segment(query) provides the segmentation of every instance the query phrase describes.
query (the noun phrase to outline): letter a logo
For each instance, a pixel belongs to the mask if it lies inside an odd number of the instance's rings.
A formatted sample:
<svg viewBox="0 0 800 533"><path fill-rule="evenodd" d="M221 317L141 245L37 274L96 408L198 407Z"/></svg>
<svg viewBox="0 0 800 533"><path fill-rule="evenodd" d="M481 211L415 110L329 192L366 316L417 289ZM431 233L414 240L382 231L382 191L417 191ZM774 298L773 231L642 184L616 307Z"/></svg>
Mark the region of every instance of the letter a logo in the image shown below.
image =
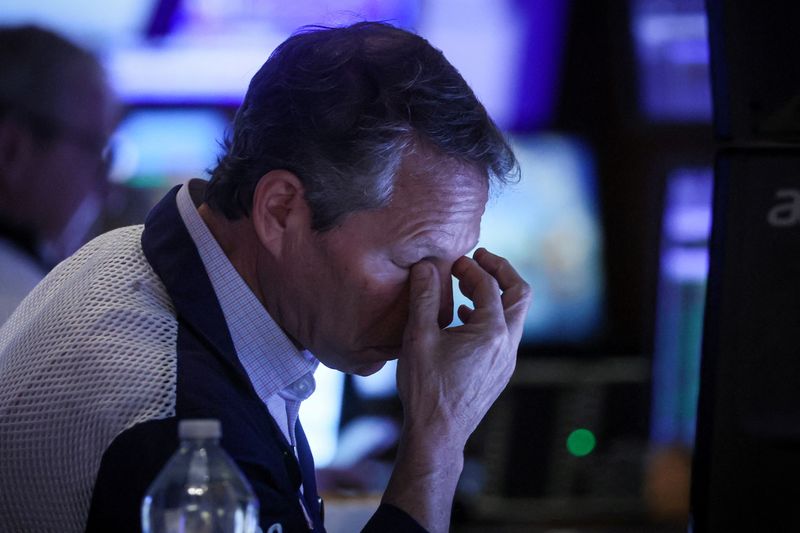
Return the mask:
<svg viewBox="0 0 800 533"><path fill-rule="evenodd" d="M776 227L786 227L800 224L800 190L788 189L781 189L776 192L775 197L779 200L786 200L777 204L768 212L767 219L770 225Z"/></svg>

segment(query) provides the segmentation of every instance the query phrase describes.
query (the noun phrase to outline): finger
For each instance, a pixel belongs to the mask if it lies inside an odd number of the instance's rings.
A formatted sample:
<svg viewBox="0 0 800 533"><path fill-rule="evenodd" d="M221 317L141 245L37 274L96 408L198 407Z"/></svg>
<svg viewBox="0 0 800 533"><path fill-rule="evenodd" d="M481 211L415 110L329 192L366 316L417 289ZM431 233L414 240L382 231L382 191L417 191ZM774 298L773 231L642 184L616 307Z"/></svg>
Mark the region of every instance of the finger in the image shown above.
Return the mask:
<svg viewBox="0 0 800 533"><path fill-rule="evenodd" d="M453 275L459 280L459 290L474 303L475 310L486 309L500 314L503 312L499 289L497 281L474 260L467 257L463 257L455 262L452 271Z"/></svg>
<svg viewBox="0 0 800 533"><path fill-rule="evenodd" d="M471 314L472 316L473 309L466 305L461 304L457 311L458 316L462 323L467 324L469 321Z"/></svg>
<svg viewBox="0 0 800 533"><path fill-rule="evenodd" d="M474 310L473 308L467 305L461 305L457 310L458 316L462 323L467 324ZM467 286L467 285L463 280L459 280L458 285L459 291L465 296L471 300L474 292L474 287Z"/></svg>
<svg viewBox="0 0 800 533"><path fill-rule="evenodd" d="M517 272L507 259L493 253L484 248L478 248L473 255L474 260L485 270L496 279L501 290L506 291L522 284L526 284L524 280Z"/></svg>
<svg viewBox="0 0 800 533"><path fill-rule="evenodd" d="M438 272L434 266L427 261L422 261L412 266L410 276L409 303L409 318L406 331L413 331L422 332L431 330L438 331L438 319L440 294L439 287Z"/></svg>
<svg viewBox="0 0 800 533"><path fill-rule="evenodd" d="M475 261L496 280L502 292L501 300L508 326L513 333L521 335L524 322L532 297L532 292L530 286L517 272L507 259L490 252L484 248L479 248L474 255Z"/></svg>

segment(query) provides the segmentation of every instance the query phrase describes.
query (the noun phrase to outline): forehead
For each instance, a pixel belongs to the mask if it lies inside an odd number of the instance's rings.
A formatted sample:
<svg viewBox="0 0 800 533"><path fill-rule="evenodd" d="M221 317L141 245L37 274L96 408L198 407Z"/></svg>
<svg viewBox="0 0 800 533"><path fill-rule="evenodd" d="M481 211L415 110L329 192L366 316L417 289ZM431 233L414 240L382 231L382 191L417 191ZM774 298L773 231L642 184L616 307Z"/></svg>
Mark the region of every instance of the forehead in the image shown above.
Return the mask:
<svg viewBox="0 0 800 533"><path fill-rule="evenodd" d="M488 194L488 181L484 175L475 168L444 157L434 155L426 151L415 151L404 158L397 176L391 199L386 211L401 216L405 213L415 213L422 206L427 206L426 211L439 212L443 214L453 214L474 215L475 211L482 213Z"/></svg>
<svg viewBox="0 0 800 533"><path fill-rule="evenodd" d="M405 157L398 173L390 202L387 207L355 213L348 217L340 228L352 243L380 247L401 247L430 248L454 256L460 256L474 246L479 236L480 222L488 196L488 183L486 177L478 170L449 159L436 158L428 153L415 153Z"/></svg>
<svg viewBox="0 0 800 533"><path fill-rule="evenodd" d="M478 168L459 161L451 157L445 156L424 147L417 147L404 155L395 183L395 192L418 186L431 189L451 189L462 188L477 189L488 188L488 180L485 174Z"/></svg>

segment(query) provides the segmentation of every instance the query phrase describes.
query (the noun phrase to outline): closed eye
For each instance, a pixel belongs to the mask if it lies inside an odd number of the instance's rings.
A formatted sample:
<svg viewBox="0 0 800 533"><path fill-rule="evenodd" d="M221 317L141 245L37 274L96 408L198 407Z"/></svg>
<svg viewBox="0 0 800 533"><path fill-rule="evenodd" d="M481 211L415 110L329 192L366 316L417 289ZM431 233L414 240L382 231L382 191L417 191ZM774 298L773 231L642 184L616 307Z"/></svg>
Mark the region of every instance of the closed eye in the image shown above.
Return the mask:
<svg viewBox="0 0 800 533"><path fill-rule="evenodd" d="M414 262L396 261L393 260L392 262L394 266L400 269L407 270L411 268L415 263Z"/></svg>

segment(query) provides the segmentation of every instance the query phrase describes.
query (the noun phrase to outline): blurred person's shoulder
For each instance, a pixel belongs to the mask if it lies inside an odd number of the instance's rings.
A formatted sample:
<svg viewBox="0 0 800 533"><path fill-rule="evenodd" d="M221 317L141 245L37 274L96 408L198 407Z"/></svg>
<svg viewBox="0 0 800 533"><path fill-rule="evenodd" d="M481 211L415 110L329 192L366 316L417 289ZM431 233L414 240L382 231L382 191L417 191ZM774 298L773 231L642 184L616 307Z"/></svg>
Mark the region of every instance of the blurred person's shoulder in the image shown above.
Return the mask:
<svg viewBox="0 0 800 533"><path fill-rule="evenodd" d="M0 325L2 325L13 312L19 304L47 274L33 258L10 242L0 238Z"/></svg>
<svg viewBox="0 0 800 533"><path fill-rule="evenodd" d="M115 330L117 335L124 335L126 330L134 336L143 317L152 317L166 323L174 321L174 309L163 284L150 265L143 252L141 243L142 225L118 228L96 237L54 268L35 288L23 302L10 320L17 329L36 330L43 328L52 329L55 323L68 328L73 334Z"/></svg>

